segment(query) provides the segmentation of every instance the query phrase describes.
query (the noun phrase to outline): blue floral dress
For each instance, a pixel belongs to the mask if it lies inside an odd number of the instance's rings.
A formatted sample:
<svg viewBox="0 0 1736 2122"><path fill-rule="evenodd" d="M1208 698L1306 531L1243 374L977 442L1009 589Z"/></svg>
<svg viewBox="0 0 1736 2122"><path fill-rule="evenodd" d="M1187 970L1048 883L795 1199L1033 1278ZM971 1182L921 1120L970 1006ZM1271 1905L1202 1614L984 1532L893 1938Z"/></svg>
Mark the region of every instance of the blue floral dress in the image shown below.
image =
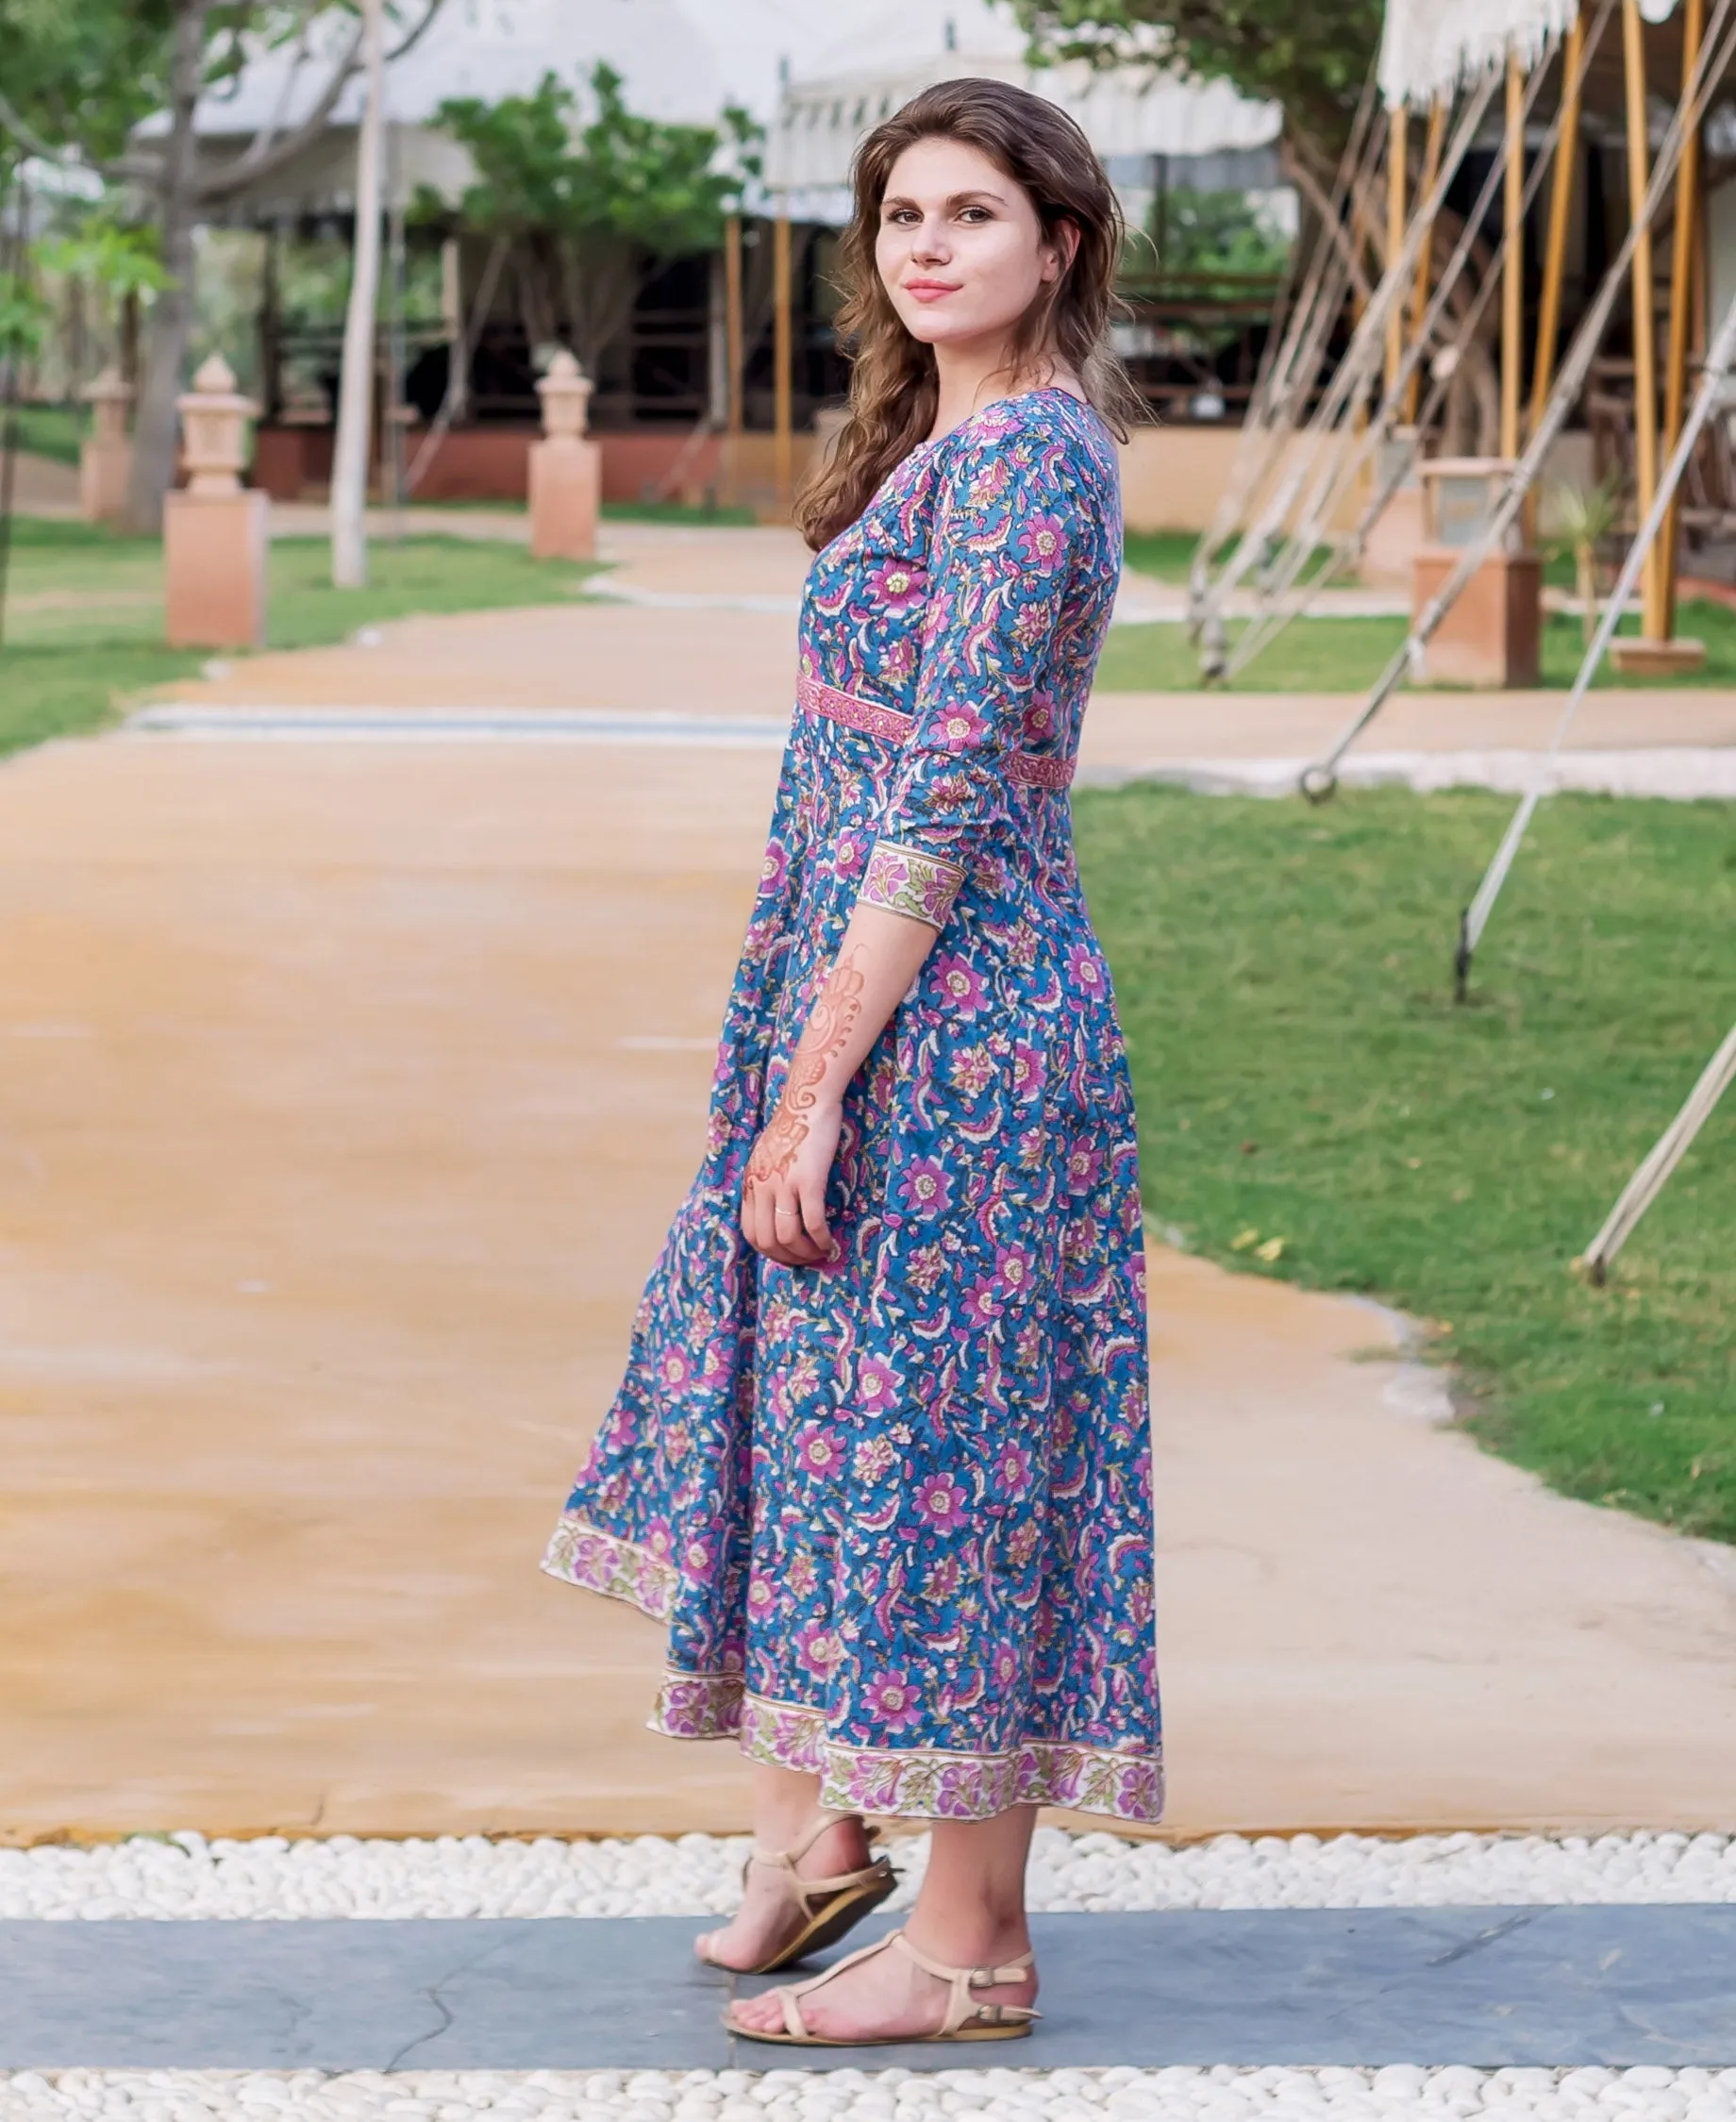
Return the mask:
<svg viewBox="0 0 1736 2122"><path fill-rule="evenodd" d="M559 1524L543 1566L568 1582L627 1599L669 1627L668 1663L651 1728L683 1738L737 1733L749 1757L821 1775L824 1805L884 1814L977 1819L1021 1803L1051 1803L1145 1822L1160 1816L1162 1779L1155 1656L1145 1301L1134 1112L1110 981L1077 878L1066 786L1120 572L1120 505L1114 445L1094 411L1051 389L999 402L910 456L810 568L802 617L798 696L760 888L718 1050L706 1160L652 1273L633 1331L627 1372ZM835 1259L799 1271L763 1261L737 1228L744 1165L859 899L936 927L937 944L848 1091L828 1199Z"/></svg>

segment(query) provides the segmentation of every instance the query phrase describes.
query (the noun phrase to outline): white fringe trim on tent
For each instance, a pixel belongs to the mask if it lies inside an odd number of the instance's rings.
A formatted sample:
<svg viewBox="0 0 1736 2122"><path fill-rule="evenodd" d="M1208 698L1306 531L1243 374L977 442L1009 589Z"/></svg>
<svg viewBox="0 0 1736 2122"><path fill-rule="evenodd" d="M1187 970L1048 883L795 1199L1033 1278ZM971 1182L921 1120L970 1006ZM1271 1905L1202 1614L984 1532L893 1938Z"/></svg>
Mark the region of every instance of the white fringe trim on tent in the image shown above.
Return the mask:
<svg viewBox="0 0 1736 2122"><path fill-rule="evenodd" d="M1578 0L1387 0L1379 69L1379 86L1388 107L1425 105L1436 95L1449 92L1493 65L1502 63L1511 49L1529 66L1567 29L1578 9ZM1641 12L1648 22L1661 22L1674 11L1677 0L1641 0Z"/></svg>

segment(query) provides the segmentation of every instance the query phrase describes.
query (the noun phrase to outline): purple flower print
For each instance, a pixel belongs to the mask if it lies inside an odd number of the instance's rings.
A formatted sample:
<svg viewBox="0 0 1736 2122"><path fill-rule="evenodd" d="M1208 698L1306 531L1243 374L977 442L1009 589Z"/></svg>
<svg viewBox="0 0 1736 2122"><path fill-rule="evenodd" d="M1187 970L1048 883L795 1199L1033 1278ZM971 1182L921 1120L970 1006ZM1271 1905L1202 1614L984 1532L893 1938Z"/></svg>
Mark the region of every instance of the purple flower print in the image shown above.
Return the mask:
<svg viewBox="0 0 1736 2122"><path fill-rule="evenodd" d="M1101 995L1105 991L1105 982L1102 963L1098 956L1085 944L1076 944L1069 950L1067 959L1069 978L1076 993Z"/></svg>
<svg viewBox="0 0 1736 2122"><path fill-rule="evenodd" d="M929 1476L917 1485L913 1506L935 1530L944 1533L957 1529L967 1523L967 1492L959 1478L948 1473L939 1473Z"/></svg>
<svg viewBox="0 0 1736 2122"><path fill-rule="evenodd" d="M1001 1445L994 1459L994 1473L1003 1495L1013 1499L1022 1498L1029 1490L1032 1474L1032 1462L1030 1454L1017 1444L1008 1441Z"/></svg>
<svg viewBox="0 0 1736 2122"><path fill-rule="evenodd" d="M821 1476L832 1476L842 1469L843 1454L836 1442L823 1430L810 1430L804 1438L798 1451L799 1462L807 1472Z"/></svg>
<svg viewBox="0 0 1736 2122"><path fill-rule="evenodd" d="M1010 1695L1020 1679L1020 1659L1010 1645L1000 1645L995 1650L992 1663L992 1676L996 1691L1004 1696Z"/></svg>
<svg viewBox="0 0 1736 2122"><path fill-rule="evenodd" d="M788 859L786 850L781 842L775 839L769 843L762 861L760 887L763 893L781 892L788 877Z"/></svg>
<svg viewBox="0 0 1736 2122"><path fill-rule="evenodd" d="M1023 1101L1034 1096L1042 1088L1044 1078L1043 1058L1037 1048L1024 1042L1015 1042L1013 1047L1012 1086L1016 1095Z"/></svg>
<svg viewBox="0 0 1736 2122"><path fill-rule="evenodd" d="M978 972L963 958L955 954L944 954L932 961L932 970L950 1009L963 1018L973 1018L988 1007L987 986Z"/></svg>
<svg viewBox="0 0 1736 2122"><path fill-rule="evenodd" d="M954 703L947 706L937 718L937 728L947 749L956 753L981 744L988 735L989 726L985 718L966 703Z"/></svg>
<svg viewBox="0 0 1736 2122"><path fill-rule="evenodd" d="M998 1300L997 1285L992 1278L983 1278L973 1282L963 1296L961 1308L966 1323L976 1331L985 1330L1002 1316L1003 1307Z"/></svg>
<svg viewBox="0 0 1736 2122"><path fill-rule="evenodd" d="M1101 1178L1104 1161L1102 1151L1084 1145L1076 1145L1069 1155L1068 1165L1069 1191L1076 1197L1083 1196L1094 1191Z"/></svg>
<svg viewBox="0 0 1736 2122"><path fill-rule="evenodd" d="M927 1245L912 1256L909 1272L912 1286L923 1295L929 1295L938 1285L944 1271L944 1263L941 1249L935 1245Z"/></svg>
<svg viewBox="0 0 1736 2122"><path fill-rule="evenodd" d="M795 1648L797 1659L814 1676L824 1679L838 1663L843 1649L834 1632L824 1623L814 1622L807 1625L796 1632Z"/></svg>
<svg viewBox="0 0 1736 2122"><path fill-rule="evenodd" d="M1065 557L1067 541L1065 527L1059 517L1051 514L1033 514L1027 518L1016 543L1020 557L1039 573L1046 575L1052 572Z"/></svg>
<svg viewBox="0 0 1736 2122"><path fill-rule="evenodd" d="M952 1181L938 1159L929 1157L914 1161L905 1168L898 1184L898 1196L903 1206L916 1218L926 1219L944 1214L951 1203Z"/></svg>
<svg viewBox="0 0 1736 2122"><path fill-rule="evenodd" d="M899 1381L897 1375L889 1364L877 1358L868 1357L860 1363L857 1374L856 1395L859 1413L870 1416L880 1414L895 1402Z"/></svg>
<svg viewBox="0 0 1736 2122"><path fill-rule="evenodd" d="M918 1691L902 1672L889 1672L878 1677L864 1691L864 1703L879 1726L890 1733L903 1732L917 1722L921 1713L921 1698Z"/></svg>
<svg viewBox="0 0 1736 2122"><path fill-rule="evenodd" d="M926 595L926 576L919 567L900 559L886 562L869 575L867 582L868 594L888 613L899 614L925 602Z"/></svg>
<svg viewBox="0 0 1736 2122"><path fill-rule="evenodd" d="M994 1079L993 1061L985 1047L979 1045L962 1050L954 1059L950 1073L953 1084L972 1098L980 1097Z"/></svg>
<svg viewBox="0 0 1736 2122"><path fill-rule="evenodd" d="M996 1248L993 1280L996 1293L1011 1300L1026 1295L1031 1286L1035 1262L1029 1248L1019 1243Z"/></svg>
<svg viewBox="0 0 1736 2122"><path fill-rule="evenodd" d="M856 1447L852 1456L853 1472L858 1479L868 1485L878 1483L896 1462L897 1453L890 1441L883 1437L874 1437L862 1441Z"/></svg>
<svg viewBox="0 0 1736 2122"><path fill-rule="evenodd" d="M1022 722L1022 738L1026 747L1035 747L1053 735L1056 727L1054 706L1046 696L1038 696L1027 707Z"/></svg>

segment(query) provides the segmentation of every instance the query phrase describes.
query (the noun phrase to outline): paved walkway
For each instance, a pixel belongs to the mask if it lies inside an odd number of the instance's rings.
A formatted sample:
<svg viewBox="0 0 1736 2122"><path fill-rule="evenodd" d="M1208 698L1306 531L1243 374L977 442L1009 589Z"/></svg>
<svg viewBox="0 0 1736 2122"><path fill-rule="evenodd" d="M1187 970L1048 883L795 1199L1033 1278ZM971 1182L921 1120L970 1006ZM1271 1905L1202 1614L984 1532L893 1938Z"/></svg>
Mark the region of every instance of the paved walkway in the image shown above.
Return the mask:
<svg viewBox="0 0 1736 2122"><path fill-rule="evenodd" d="M33 2067L495 2071L648 2066L661 2070L957 2066L961 2051L930 2046L773 2050L731 2037L718 2022L728 1997L768 1987L694 1963L689 1918L612 1920L0 1925L0 2069ZM1475 2067L1608 2065L1722 2066L1736 2055L1736 1908L1388 1910L1036 1916L1031 1929L1045 1975L1039 2037L1000 2056L1043 2066L1400 2064L1446 2057Z"/></svg>
<svg viewBox="0 0 1736 2122"><path fill-rule="evenodd" d="M0 1612L0 1828L16 1838L195 1825L210 1831L732 1829L743 1819L743 1771L730 1746L678 1747L641 1730L659 1657L652 1625L542 1579L534 1563L585 1435L612 1389L640 1281L697 1158L711 1044L743 926L776 761L774 744L461 743L436 735L413 745L116 737L36 750L0 767L0 886L9 972L0 1013L1 1429L8 1457ZM1152 1274L1164 1641L1176 1830L1729 1825L1736 1741L1736 1573L1731 1556L1558 1497L1441 1428L1438 1384L1404 1363L1394 1324L1365 1306L1227 1274L1156 1246ZM179 693L210 705L461 706L776 719L789 696L793 643L777 612L583 604L555 611L405 622L377 646L261 658ZM1092 761L1135 763L1158 748L1265 751L1335 721L1338 702L1110 698L1093 710ZM1730 743L1728 704L1679 694L1598 698L1599 743ZM764 582L781 560L754 534L739 547L647 539L626 573L648 588ZM1407 702L1421 738L1542 728L1550 702Z"/></svg>

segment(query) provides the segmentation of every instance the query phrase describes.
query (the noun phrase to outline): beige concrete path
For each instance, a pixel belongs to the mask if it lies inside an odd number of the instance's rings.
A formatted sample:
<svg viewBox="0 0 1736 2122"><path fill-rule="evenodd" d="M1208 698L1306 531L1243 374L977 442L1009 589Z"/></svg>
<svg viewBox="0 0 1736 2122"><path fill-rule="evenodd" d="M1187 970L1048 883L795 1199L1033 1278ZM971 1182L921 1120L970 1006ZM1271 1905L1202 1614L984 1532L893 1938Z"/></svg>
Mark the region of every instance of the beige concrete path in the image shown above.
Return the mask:
<svg viewBox="0 0 1736 2122"><path fill-rule="evenodd" d="M542 1579L535 1562L586 1435L612 1391L639 1284L698 1155L710 1050L760 852L776 752L601 744L245 744L128 737L52 746L0 765L0 901L9 949L0 1015L0 1834L183 1827L407 1832L740 1827L744 1777L729 1746L682 1747L642 1731L660 1651L649 1622ZM1729 1826L1736 1808L1736 1557L1555 1496L1442 1427L1438 1380L1398 1361L1394 1325L1370 1308L1227 1274L1153 1248L1161 1621L1177 1833L1237 1828ZM380 648L260 660L205 691L342 697L363 669L410 708L440 689L501 706L608 698L626 674L647 705L763 712L787 697L793 643L759 615L584 609L405 625Z"/></svg>

